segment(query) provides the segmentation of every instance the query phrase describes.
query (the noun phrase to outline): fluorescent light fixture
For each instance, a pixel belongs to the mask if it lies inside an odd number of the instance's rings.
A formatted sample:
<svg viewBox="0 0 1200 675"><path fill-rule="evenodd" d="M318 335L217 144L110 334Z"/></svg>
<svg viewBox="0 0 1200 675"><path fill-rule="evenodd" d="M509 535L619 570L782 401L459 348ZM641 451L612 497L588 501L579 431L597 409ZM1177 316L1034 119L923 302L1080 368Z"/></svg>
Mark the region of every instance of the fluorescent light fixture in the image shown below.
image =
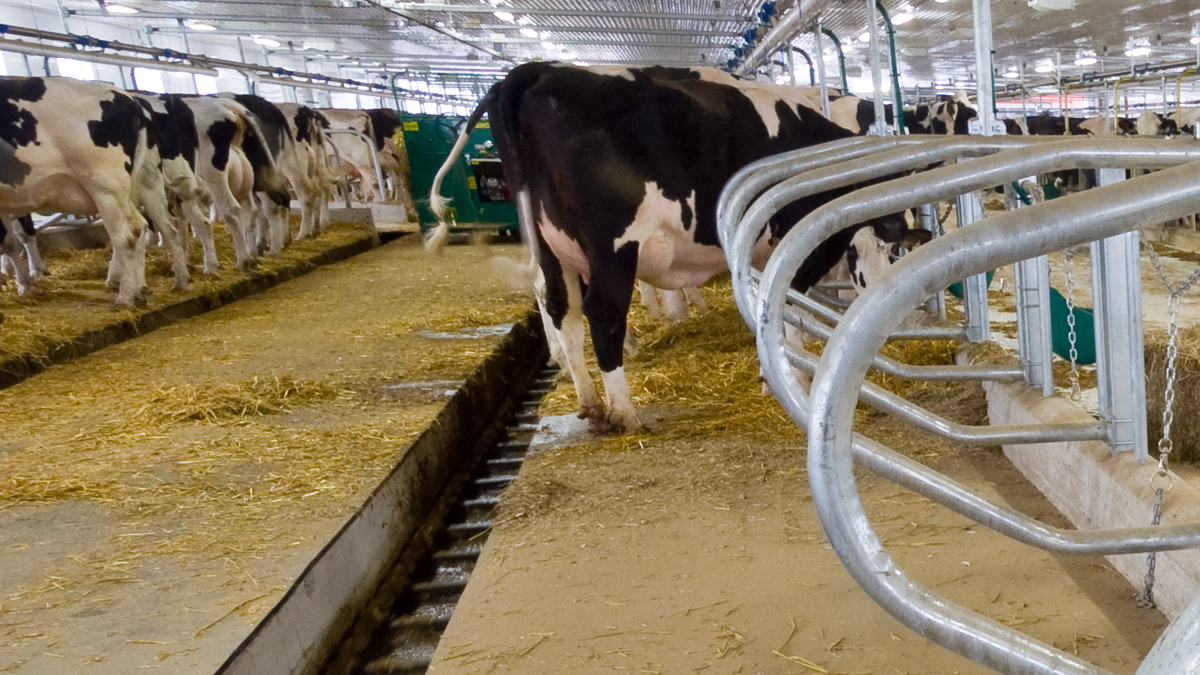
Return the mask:
<svg viewBox="0 0 1200 675"><path fill-rule="evenodd" d="M1018 71L1013 70L1005 73L1004 77L1008 79L1017 79L1021 76Z"/></svg>
<svg viewBox="0 0 1200 675"><path fill-rule="evenodd" d="M1145 46L1139 46L1127 50L1123 53L1127 56L1132 57L1141 57L1150 55L1152 52L1152 48Z"/></svg>
<svg viewBox="0 0 1200 675"><path fill-rule="evenodd" d="M196 21L187 21L185 23L188 28L192 30L207 32L217 30L216 26Z"/></svg>
<svg viewBox="0 0 1200 675"><path fill-rule="evenodd" d="M528 38L533 38L535 39L539 37L539 33L534 29L527 27L522 27L519 31L521 35L522 35Z"/></svg>
<svg viewBox="0 0 1200 675"><path fill-rule="evenodd" d="M1192 37L1189 41L1192 45L1200 44L1200 36L1195 36L1197 37Z"/></svg>
<svg viewBox="0 0 1200 675"><path fill-rule="evenodd" d="M1054 72L1055 68L1054 64L1047 63L1043 63L1035 67L1035 72L1043 74L1048 73Z"/></svg>
<svg viewBox="0 0 1200 675"><path fill-rule="evenodd" d="M105 3L104 8L108 13L121 14L135 14L139 12L139 10L135 8L123 5L110 3Z"/></svg>
<svg viewBox="0 0 1200 675"><path fill-rule="evenodd" d="M870 41L870 33L865 31L860 35L858 37L858 41L865 43Z"/></svg>
<svg viewBox="0 0 1200 675"><path fill-rule="evenodd" d="M577 53L568 51L563 51L558 54L558 58L565 61L569 61L574 59L577 57Z"/></svg>
<svg viewBox="0 0 1200 675"><path fill-rule="evenodd" d="M574 65L580 67L587 67L591 64L590 63L585 61L576 61L575 60Z"/></svg>
<svg viewBox="0 0 1200 675"><path fill-rule="evenodd" d="M940 4L944 4L950 1L951 0L933 0L936 2Z"/></svg>
<svg viewBox="0 0 1200 675"><path fill-rule="evenodd" d="M783 85L789 82L790 78L782 75L775 78L775 84L779 85Z"/></svg>
<svg viewBox="0 0 1200 675"><path fill-rule="evenodd" d="M541 45L545 50L550 51L557 51L559 48L559 46L552 42L546 41L542 41Z"/></svg>
<svg viewBox="0 0 1200 675"><path fill-rule="evenodd" d="M901 12L892 17L892 23L895 25L902 25L910 21L915 18L913 14L909 12Z"/></svg>
<svg viewBox="0 0 1200 675"><path fill-rule="evenodd" d="M515 22L519 25L528 26L533 24L533 20L528 16L522 16Z"/></svg>
<svg viewBox="0 0 1200 675"><path fill-rule="evenodd" d="M1080 66L1087 66L1096 64L1099 60L1095 57L1090 56L1086 56L1076 59L1074 62L1075 65Z"/></svg>
<svg viewBox="0 0 1200 675"><path fill-rule="evenodd" d="M514 16L512 13L505 11L496 11L492 13L499 19L506 22L510 23L514 23Z"/></svg>
<svg viewBox="0 0 1200 675"><path fill-rule="evenodd" d="M270 48L280 47L281 43L278 41L269 37L263 36L252 36L254 43Z"/></svg>

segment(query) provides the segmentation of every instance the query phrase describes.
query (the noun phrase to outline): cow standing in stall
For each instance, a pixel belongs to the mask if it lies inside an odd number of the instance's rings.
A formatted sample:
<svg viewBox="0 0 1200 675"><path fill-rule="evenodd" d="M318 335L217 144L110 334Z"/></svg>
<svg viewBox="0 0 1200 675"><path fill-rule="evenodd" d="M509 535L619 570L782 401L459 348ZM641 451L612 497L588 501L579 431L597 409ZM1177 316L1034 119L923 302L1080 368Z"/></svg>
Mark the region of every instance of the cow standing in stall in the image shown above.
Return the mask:
<svg viewBox="0 0 1200 675"><path fill-rule="evenodd" d="M347 176L357 177L360 185L364 201L384 201L383 186L379 185L374 166L374 141L369 144L356 134L338 133L330 136L329 141L332 146L336 147L341 161L341 168ZM370 117L366 111L339 109L320 109L319 112L329 121L331 130L349 130L363 134L369 139L374 137L374 128Z"/></svg>
<svg viewBox="0 0 1200 675"><path fill-rule="evenodd" d="M377 150L376 156L379 162L386 182L385 201L404 204L407 219L414 221L417 217L417 212L413 199L411 187L411 170L406 149L403 145L402 134L400 144L396 140L401 122L398 113L394 110L385 108L366 111L371 119L373 135Z"/></svg>
<svg viewBox="0 0 1200 675"><path fill-rule="evenodd" d="M698 285L727 267L716 234L716 203L723 185L737 170L758 158L855 135L821 116L818 102L806 90L738 80L713 69L616 68L588 69L550 63L521 64L487 93L434 182L431 203L441 217L446 204L438 194L440 179L456 159L474 126L486 111L508 180L520 200L530 199L545 293L539 299L549 331L556 335L579 398L580 416L588 418L594 430L633 430L642 426L624 376L622 349L633 288L639 278L667 290ZM909 231L902 213L876 222L853 226L824 242L800 270L794 285L805 291L837 263L858 231L866 226L887 242L901 242ZM761 263L779 236L814 208L848 189L796 202L775 217L756 245L756 262ZM587 317L605 389L606 406L602 403L583 359L583 316ZM443 218L428 244L436 251L445 243L448 225Z"/></svg>
<svg viewBox="0 0 1200 675"><path fill-rule="evenodd" d="M281 164L288 179L302 204L302 217L298 236L302 239L315 237L320 232L324 232L329 224L329 202L335 197L337 182L336 174L330 166L324 131L330 127L329 121L318 111L300 104L282 103L277 106L287 118L294 140L296 159Z"/></svg>
<svg viewBox="0 0 1200 675"><path fill-rule="evenodd" d="M45 211L100 215L114 248L108 284L117 289L116 308L126 308L145 305L144 265L146 221L138 209L139 181L151 182L159 167L148 161L148 121L145 111L133 96L109 84L48 77L0 77L0 178L0 214L19 216Z"/></svg>

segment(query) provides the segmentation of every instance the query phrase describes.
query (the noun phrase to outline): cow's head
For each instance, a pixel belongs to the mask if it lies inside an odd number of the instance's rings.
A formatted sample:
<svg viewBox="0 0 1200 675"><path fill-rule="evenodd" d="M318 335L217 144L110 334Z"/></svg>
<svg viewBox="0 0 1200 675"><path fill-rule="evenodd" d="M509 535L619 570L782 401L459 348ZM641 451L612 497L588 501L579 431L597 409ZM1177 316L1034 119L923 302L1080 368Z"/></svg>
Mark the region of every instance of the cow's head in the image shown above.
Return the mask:
<svg viewBox="0 0 1200 675"><path fill-rule="evenodd" d="M908 251L931 240L932 234L927 230L909 228L902 214L894 214L875 221L857 231L851 241L846 253L846 257L851 279L856 292L860 293L887 275L891 265Z"/></svg>

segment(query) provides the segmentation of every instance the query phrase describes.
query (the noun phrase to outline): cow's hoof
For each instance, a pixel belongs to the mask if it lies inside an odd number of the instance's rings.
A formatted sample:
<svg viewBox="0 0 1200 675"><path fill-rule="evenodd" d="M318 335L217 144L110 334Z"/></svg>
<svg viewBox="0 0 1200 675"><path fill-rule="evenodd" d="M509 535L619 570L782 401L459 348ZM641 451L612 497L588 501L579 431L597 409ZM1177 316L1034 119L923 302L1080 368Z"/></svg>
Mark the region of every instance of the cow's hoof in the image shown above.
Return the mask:
<svg viewBox="0 0 1200 675"><path fill-rule="evenodd" d="M220 278L218 271L205 271L201 274L201 278L205 280L216 280Z"/></svg>
<svg viewBox="0 0 1200 675"><path fill-rule="evenodd" d="M617 423L605 417L600 418L588 418L588 426L590 433L598 435L619 435L624 432L624 428Z"/></svg>
<svg viewBox="0 0 1200 675"><path fill-rule="evenodd" d="M186 292L190 285L190 281L177 281L173 289L176 292Z"/></svg>

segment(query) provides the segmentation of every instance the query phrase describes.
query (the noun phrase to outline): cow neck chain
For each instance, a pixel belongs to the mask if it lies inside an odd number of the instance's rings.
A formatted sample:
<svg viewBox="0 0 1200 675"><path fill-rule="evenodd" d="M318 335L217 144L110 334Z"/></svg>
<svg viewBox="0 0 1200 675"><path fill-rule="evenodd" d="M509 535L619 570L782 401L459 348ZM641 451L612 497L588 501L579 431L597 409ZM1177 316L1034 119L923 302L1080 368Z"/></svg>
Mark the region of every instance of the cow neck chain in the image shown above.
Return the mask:
<svg viewBox="0 0 1200 675"><path fill-rule="evenodd" d="M1075 247L1069 247L1065 253L1066 286L1067 290L1066 300L1068 312L1067 317L1070 369L1069 378L1071 389L1070 399L1078 404L1082 399L1080 380L1077 363L1078 357L1077 342L1073 272L1073 265L1076 252Z"/></svg>

